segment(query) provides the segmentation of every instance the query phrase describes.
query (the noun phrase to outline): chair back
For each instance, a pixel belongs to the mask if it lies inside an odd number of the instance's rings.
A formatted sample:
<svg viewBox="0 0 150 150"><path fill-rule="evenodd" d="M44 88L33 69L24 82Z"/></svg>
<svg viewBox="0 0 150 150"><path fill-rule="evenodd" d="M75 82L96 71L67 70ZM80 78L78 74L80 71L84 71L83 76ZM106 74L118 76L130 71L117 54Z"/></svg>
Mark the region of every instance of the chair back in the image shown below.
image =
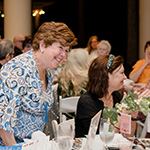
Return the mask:
<svg viewBox="0 0 150 150"><path fill-rule="evenodd" d="M60 118L60 122L65 121L65 120L62 114L65 113L71 113L75 112L76 113L77 104L79 99L79 96L69 97L65 98L61 98L61 95L60 97L59 104Z"/></svg>
<svg viewBox="0 0 150 150"><path fill-rule="evenodd" d="M136 131L136 137L139 138L145 138L147 133L148 125L148 117L147 115L145 122L143 123L140 121L136 121L136 126L137 124Z"/></svg>

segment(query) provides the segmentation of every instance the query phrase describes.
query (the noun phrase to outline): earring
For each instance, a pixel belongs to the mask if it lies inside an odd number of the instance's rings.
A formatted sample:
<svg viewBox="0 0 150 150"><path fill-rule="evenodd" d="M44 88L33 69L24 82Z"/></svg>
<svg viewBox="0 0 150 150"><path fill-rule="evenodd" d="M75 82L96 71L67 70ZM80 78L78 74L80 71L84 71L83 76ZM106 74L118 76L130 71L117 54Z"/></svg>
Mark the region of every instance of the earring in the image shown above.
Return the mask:
<svg viewBox="0 0 150 150"><path fill-rule="evenodd" d="M42 55L44 52L44 50L42 48L41 51Z"/></svg>

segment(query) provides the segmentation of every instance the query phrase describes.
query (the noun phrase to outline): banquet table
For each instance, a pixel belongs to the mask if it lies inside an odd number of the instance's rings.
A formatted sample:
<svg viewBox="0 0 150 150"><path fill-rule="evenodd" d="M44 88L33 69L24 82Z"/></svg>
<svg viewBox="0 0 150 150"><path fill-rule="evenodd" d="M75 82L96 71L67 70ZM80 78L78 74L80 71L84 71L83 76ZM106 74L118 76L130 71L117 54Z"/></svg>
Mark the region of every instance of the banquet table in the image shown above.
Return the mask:
<svg viewBox="0 0 150 150"><path fill-rule="evenodd" d="M42 150L59 150L58 148L58 144L56 143L55 147L52 148L52 144L53 140L49 140L49 139L48 135L46 138L43 138L36 140L33 141L29 139L27 141L21 145L17 145L9 147L0 147L0 150ZM70 150L103 150L103 143L100 138L99 135L96 135L94 139L82 138L75 138L73 146L74 147ZM124 138L127 141L129 141L120 134L116 133L113 140L108 144L109 150L119 150L118 139ZM139 147L135 146L131 149L136 150L142 150L142 147ZM150 139L145 139L149 141L149 147L146 147L146 150L150 150ZM90 145L90 147L86 148L88 142ZM123 149L126 150L128 149Z"/></svg>
<svg viewBox="0 0 150 150"><path fill-rule="evenodd" d="M100 138L99 135L96 135L94 140L92 142L92 140L90 141L91 147L89 148L86 147L87 141L89 139L85 138L76 138L73 146L72 150L103 150L103 143ZM113 141L108 144L109 148L109 150L119 150L118 139L124 138L127 141L129 141L120 134L115 134ZM140 150L143 148L141 147L133 146L133 148L131 149L136 150ZM146 148L146 150L150 150L150 148ZM58 150L57 147L56 149L52 149L54 150ZM128 149L123 149L126 150ZM50 148L49 150L51 150ZM128 150L130 150L129 148Z"/></svg>
<svg viewBox="0 0 150 150"><path fill-rule="evenodd" d="M120 134L116 133L113 140L108 144L109 150L119 150L118 139L124 139L127 143L129 140L125 138ZM96 135L96 136L93 142L92 147L92 148L88 150L91 150L103 150L103 143L100 138L99 135ZM81 140L83 141L82 144L76 144L74 145L74 149L72 150L87 150L85 147L87 140L87 138L80 138L76 140ZM138 138L138 142L139 140L140 142L144 140L147 141L148 141L148 145L145 144L145 146L149 146L144 148L147 149L145 150L150 150L150 138ZM132 150L141 150L145 149L140 145L133 144ZM131 149L127 149L125 148L122 150L129 150ZM134 140L133 139L135 140L135 138L130 138L130 139ZM144 144L143 141L142 144Z"/></svg>

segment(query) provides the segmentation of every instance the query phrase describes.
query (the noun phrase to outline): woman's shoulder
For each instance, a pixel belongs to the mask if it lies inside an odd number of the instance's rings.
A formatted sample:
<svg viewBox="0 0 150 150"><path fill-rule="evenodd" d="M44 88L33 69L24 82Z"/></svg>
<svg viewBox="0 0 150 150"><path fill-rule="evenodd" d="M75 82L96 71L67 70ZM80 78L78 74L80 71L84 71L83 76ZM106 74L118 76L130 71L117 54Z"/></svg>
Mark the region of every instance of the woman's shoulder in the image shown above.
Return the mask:
<svg viewBox="0 0 150 150"><path fill-rule="evenodd" d="M93 102L98 100L99 99L95 97L89 92L85 92L85 93L81 95L79 99L79 103L85 103L83 104L88 103L92 103L90 102L94 103Z"/></svg>
<svg viewBox="0 0 150 150"><path fill-rule="evenodd" d="M14 68L16 65L24 65L32 62L33 60L33 55L32 51L32 50L25 53L19 55L13 58L4 65L5 66L11 66L11 64Z"/></svg>
<svg viewBox="0 0 150 150"><path fill-rule="evenodd" d="M29 53L24 53L15 57L2 66L1 71L1 75L5 76L4 75L4 72L6 76L10 76L8 75L10 74L11 76L12 71L14 75L15 72L16 73L22 75L19 73L23 72L21 73L24 74L26 69L27 72L27 70L31 70L29 71L33 70L34 63L35 63L33 59L33 56L31 52L27 52ZM7 71L7 75L6 74Z"/></svg>
<svg viewBox="0 0 150 150"><path fill-rule="evenodd" d="M137 61L136 64L137 65L144 64L146 61L146 59L141 59Z"/></svg>
<svg viewBox="0 0 150 150"><path fill-rule="evenodd" d="M85 98L91 98L92 97L91 93L87 92L86 92L80 96L80 99L85 99L83 98L87 99Z"/></svg>

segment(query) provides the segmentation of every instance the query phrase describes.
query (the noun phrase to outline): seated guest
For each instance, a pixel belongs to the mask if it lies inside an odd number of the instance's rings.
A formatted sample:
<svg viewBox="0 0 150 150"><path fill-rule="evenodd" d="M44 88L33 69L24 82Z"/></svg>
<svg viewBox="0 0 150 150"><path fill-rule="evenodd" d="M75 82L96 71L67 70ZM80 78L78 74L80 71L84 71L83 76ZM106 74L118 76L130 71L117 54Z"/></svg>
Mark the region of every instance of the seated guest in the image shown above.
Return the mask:
<svg viewBox="0 0 150 150"><path fill-rule="evenodd" d="M64 66L64 68L58 76L59 86L58 87L58 95L60 95L64 98L67 97L76 96L80 96L87 91L85 89L87 83L89 64L90 66L89 56L88 52L85 49L81 48L75 48L77 49L72 49L68 56L67 60ZM67 119L71 119L75 117L75 114L73 113L65 113L65 115Z"/></svg>
<svg viewBox="0 0 150 150"><path fill-rule="evenodd" d="M89 126L90 126L91 118L99 111L104 109L104 107L113 108L117 102L119 104L123 97L118 91L118 90L123 88L123 82L126 78L126 74L125 76L124 72L123 61L124 63L123 57L119 56L115 57L112 54L108 55L100 56L93 60L93 61L90 66L88 74L87 92L83 94L80 98L78 102L75 120L75 137L83 137L88 134ZM132 117L136 118L137 117L137 113L131 112L132 116ZM135 129L136 122L134 120L133 129ZM119 125L119 121L115 126Z"/></svg>
<svg viewBox="0 0 150 150"><path fill-rule="evenodd" d="M97 47L97 51L98 55L108 55L111 51L111 46L109 42L105 40L101 40L103 41L100 41Z"/></svg>
<svg viewBox="0 0 150 150"><path fill-rule="evenodd" d="M95 53L96 52L97 54L97 46L99 42L98 41L98 37L96 36L91 36L88 41L86 49L89 53L90 54L94 52Z"/></svg>
<svg viewBox="0 0 150 150"><path fill-rule="evenodd" d="M26 38L22 35L20 34L16 34L18 35L15 35L13 40L14 46L14 57L18 55L22 54L22 50L23 50L22 44L25 39Z"/></svg>
<svg viewBox="0 0 150 150"><path fill-rule="evenodd" d="M1 41L0 39L0 68L12 58L13 58L14 53L13 44L10 40L6 39L2 39Z"/></svg>
<svg viewBox="0 0 150 150"><path fill-rule="evenodd" d="M32 40L31 36L25 36L25 40L24 40L22 45L23 47L23 52L26 52L32 49Z"/></svg>
<svg viewBox="0 0 150 150"><path fill-rule="evenodd" d="M105 40L102 40L102 42L101 40L97 46L97 54L96 55L94 54L95 55L91 54L90 56L90 60L91 62L97 57L101 55L108 55L111 51L111 46L109 42Z"/></svg>
<svg viewBox="0 0 150 150"><path fill-rule="evenodd" d="M90 61L91 61L98 56L97 48L98 42L99 44L98 37L99 36L94 35L96 36L91 36L88 41L87 46L85 49L88 51L90 57Z"/></svg>
<svg viewBox="0 0 150 150"><path fill-rule="evenodd" d="M63 96L61 97L79 96L85 92L86 82L87 84L88 72L90 62L89 61L89 57L88 53L85 49L81 48L76 48L78 49L72 49L68 56L67 60L62 71L61 72L58 76L59 84L59 95Z"/></svg>
<svg viewBox="0 0 150 150"><path fill-rule="evenodd" d="M150 77L150 72L149 74L150 70L150 41L147 41L144 48L145 54L145 59L142 59L136 62L136 63L133 67L133 69L129 75L129 78L135 82L136 83L142 83L146 84L148 81Z"/></svg>

